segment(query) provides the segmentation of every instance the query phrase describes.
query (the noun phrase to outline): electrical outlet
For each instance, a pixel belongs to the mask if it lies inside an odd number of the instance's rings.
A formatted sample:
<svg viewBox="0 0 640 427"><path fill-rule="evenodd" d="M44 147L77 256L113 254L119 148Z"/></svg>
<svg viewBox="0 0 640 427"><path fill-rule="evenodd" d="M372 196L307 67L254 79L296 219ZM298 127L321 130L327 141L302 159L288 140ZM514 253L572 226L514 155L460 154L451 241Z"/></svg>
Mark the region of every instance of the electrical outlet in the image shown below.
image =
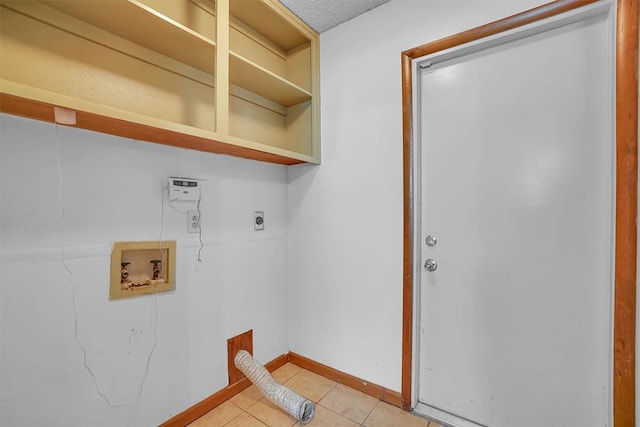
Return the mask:
<svg viewBox="0 0 640 427"><path fill-rule="evenodd" d="M254 230L258 231L263 230L264 230L264 212L260 211L256 211L255 213L254 211Z"/></svg>
<svg viewBox="0 0 640 427"><path fill-rule="evenodd" d="M188 210L187 213L187 233L198 233L201 231L200 224L200 213L196 210Z"/></svg>

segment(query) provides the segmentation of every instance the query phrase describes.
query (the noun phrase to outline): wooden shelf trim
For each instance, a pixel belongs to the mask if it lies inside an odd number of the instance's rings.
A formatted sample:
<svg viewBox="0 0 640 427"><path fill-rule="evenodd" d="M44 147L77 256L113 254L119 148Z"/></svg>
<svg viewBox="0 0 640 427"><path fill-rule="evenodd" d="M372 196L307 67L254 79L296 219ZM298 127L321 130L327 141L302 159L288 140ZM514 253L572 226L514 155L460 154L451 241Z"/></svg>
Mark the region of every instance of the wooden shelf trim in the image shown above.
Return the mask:
<svg viewBox="0 0 640 427"><path fill-rule="evenodd" d="M76 113L76 123L75 127L139 140L188 149L219 154L225 154L250 159L285 165L297 164L307 162L315 162L312 157L265 145L230 137L224 137L212 132L172 123L166 123L169 126L186 129L182 132L167 128L148 125L117 118L112 115L102 115L72 108ZM64 105L59 105L23 98L0 92L0 112L54 123L54 106L70 109ZM193 133L185 132L192 129Z"/></svg>

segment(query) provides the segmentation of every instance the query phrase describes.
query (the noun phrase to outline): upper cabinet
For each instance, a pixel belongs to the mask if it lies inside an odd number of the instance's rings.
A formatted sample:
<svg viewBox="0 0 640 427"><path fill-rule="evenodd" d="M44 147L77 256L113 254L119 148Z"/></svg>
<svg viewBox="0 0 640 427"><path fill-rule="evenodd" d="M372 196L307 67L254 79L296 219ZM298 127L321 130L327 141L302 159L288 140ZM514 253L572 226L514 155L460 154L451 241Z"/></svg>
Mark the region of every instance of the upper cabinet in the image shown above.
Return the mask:
<svg viewBox="0 0 640 427"><path fill-rule="evenodd" d="M318 35L276 0L70 0L10 1L0 0L0 111L44 120L60 122L56 113L75 113L75 126L158 143L285 164L320 161L319 126Z"/></svg>

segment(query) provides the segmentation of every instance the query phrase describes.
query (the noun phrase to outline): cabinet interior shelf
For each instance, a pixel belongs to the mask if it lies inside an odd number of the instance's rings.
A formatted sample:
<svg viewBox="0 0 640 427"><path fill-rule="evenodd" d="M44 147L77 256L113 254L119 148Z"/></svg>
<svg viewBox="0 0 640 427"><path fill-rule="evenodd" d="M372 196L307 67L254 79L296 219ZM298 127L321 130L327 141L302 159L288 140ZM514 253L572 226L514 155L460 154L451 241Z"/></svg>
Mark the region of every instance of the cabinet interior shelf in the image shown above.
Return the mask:
<svg viewBox="0 0 640 427"><path fill-rule="evenodd" d="M231 0L229 5L231 15L275 43L285 51L291 50L307 42L308 38L300 32L300 28L303 24L293 22L275 9L274 2L266 2L259 0Z"/></svg>
<svg viewBox="0 0 640 427"><path fill-rule="evenodd" d="M229 70L231 83L274 101L286 107L294 105L311 100L312 94L296 85L233 52L230 52L229 61Z"/></svg>
<svg viewBox="0 0 640 427"><path fill-rule="evenodd" d="M135 0L94 0L88 1L66 0L48 0L43 3L58 11L91 25L157 52L210 74L214 74L214 54L215 42L188 27L140 2Z"/></svg>

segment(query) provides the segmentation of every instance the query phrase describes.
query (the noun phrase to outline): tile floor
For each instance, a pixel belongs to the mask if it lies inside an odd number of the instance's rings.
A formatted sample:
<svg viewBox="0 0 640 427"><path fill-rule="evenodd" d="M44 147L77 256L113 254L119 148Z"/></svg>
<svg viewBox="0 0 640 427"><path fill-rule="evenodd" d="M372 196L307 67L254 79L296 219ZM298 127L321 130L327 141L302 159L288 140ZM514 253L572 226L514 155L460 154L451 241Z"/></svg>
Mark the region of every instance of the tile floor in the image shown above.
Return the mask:
<svg viewBox="0 0 640 427"><path fill-rule="evenodd" d="M436 423L412 415L384 402L289 363L271 373L275 380L316 403L316 410L314 418L307 426L314 427L326 427L330 426L341 427L361 426L372 427L441 427ZM236 427L291 427L297 424L296 420L281 409L272 404L262 396L255 386L252 386L190 424L191 427L211 427L215 426Z"/></svg>

